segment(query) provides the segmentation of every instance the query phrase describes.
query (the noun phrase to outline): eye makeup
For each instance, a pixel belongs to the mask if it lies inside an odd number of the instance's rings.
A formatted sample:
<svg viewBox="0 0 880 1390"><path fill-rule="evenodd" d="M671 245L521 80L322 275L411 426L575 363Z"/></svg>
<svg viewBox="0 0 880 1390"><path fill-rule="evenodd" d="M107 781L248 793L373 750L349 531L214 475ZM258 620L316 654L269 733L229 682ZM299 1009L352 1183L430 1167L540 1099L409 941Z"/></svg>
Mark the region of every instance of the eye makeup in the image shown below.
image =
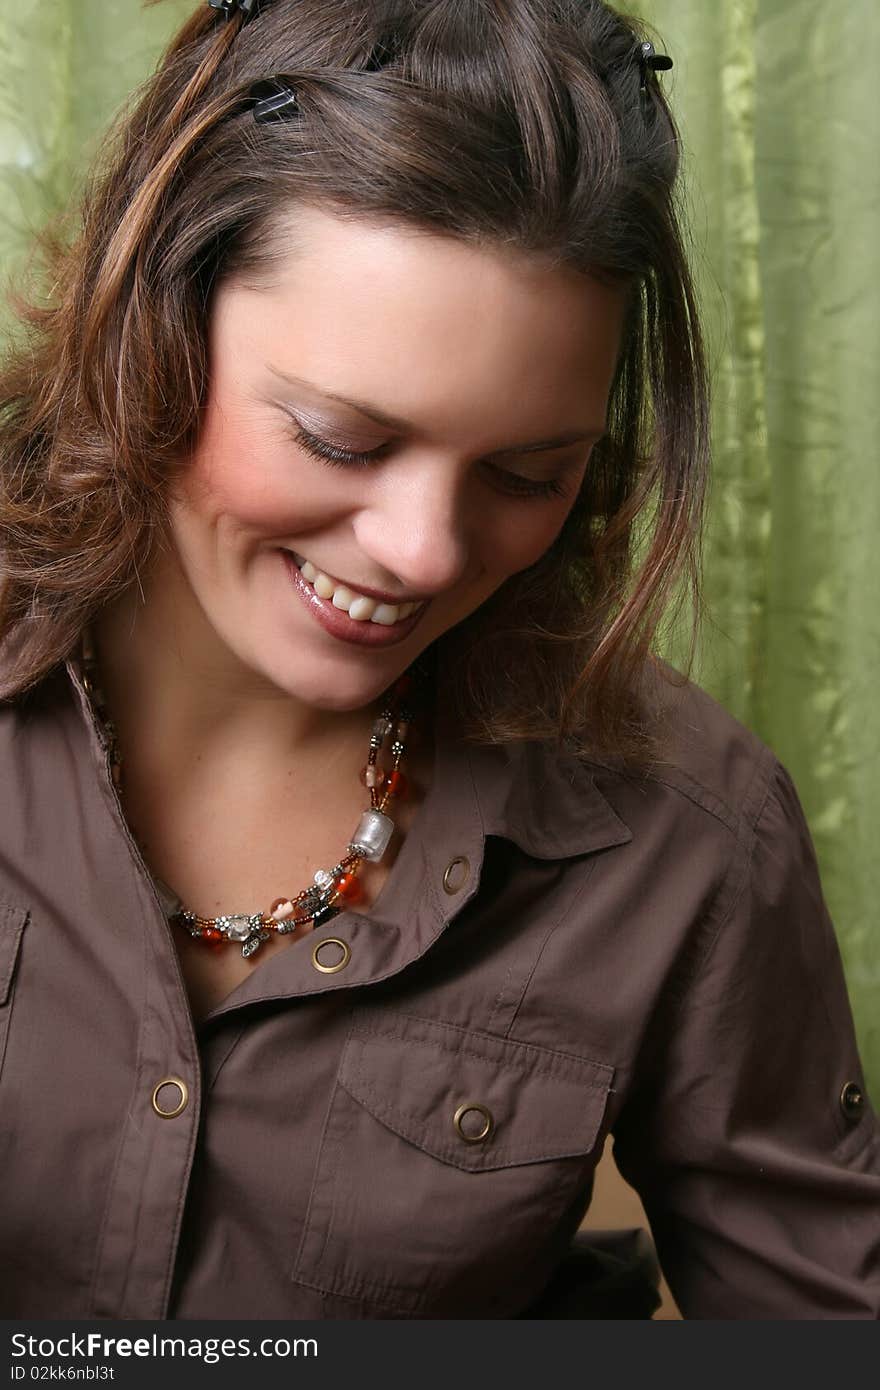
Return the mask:
<svg viewBox="0 0 880 1390"><path fill-rule="evenodd" d="M293 427L291 433L298 446L311 456L331 465L341 467L367 467L387 456L391 446L385 443L370 451L356 451L344 449L307 431L293 416L288 416ZM565 497L569 492L560 478L544 480L529 479L487 462L486 466L498 480L502 490L515 497Z"/></svg>
<svg viewBox="0 0 880 1390"><path fill-rule="evenodd" d="M418 427L412 422L382 410L368 402L349 397L299 377L280 371L277 367L267 364L270 374L287 385L305 390L315 397L340 404L378 425L384 430L399 434L415 434ZM493 457L514 456L528 453L545 452L579 443L593 443L602 437L606 428L602 426L583 431L575 429L549 440L510 444L493 452Z"/></svg>

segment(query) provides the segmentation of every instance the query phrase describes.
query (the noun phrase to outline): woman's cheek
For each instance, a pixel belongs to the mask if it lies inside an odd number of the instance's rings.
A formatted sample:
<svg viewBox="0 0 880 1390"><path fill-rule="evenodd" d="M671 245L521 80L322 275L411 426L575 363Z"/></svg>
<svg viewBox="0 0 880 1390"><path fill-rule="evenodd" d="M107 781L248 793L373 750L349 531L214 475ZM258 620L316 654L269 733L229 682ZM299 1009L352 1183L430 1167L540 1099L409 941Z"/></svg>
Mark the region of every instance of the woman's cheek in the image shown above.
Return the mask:
<svg viewBox="0 0 880 1390"><path fill-rule="evenodd" d="M195 455L186 484L187 502L207 521L229 519L246 528L282 533L292 526L308 522L308 512L317 510L311 500L312 491L304 485L293 449L277 441L246 435L235 437L226 432L220 447L202 449Z"/></svg>
<svg viewBox="0 0 880 1390"><path fill-rule="evenodd" d="M537 563L557 539L572 505L568 499L558 499L558 503L549 505L539 500L521 501L515 504L518 511L511 509L504 535L496 537L495 552L498 557L497 567L512 575L528 568Z"/></svg>

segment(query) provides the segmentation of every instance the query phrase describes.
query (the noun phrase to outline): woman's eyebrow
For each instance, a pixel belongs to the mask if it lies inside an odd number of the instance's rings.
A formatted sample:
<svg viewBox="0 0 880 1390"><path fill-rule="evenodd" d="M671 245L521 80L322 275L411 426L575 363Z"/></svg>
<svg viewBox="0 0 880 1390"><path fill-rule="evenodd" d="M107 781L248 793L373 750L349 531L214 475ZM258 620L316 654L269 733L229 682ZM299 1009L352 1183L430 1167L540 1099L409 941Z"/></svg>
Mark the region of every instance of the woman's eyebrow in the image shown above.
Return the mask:
<svg viewBox="0 0 880 1390"><path fill-rule="evenodd" d="M401 433L414 431L417 427L411 422L383 411L371 404L331 391L305 379L283 372L268 363L269 371L287 384L304 388L324 398L341 404L362 414L385 428ZM579 431L568 431L551 439L511 445L492 451L492 457L548 451L601 438L606 432L606 426L585 432Z"/></svg>

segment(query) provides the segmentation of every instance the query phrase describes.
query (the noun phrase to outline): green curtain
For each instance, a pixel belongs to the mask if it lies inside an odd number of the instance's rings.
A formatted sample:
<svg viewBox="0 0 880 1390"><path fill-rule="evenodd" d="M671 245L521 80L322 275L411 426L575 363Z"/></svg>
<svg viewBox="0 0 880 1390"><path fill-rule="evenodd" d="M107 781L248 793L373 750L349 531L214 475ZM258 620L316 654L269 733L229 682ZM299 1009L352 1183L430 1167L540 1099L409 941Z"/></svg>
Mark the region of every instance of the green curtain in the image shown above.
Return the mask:
<svg viewBox="0 0 880 1390"><path fill-rule="evenodd" d="M880 315L878 311L880 176L876 66L866 60L880 41L880 5L871 0L644 0L634 5L656 28L655 44L673 55L676 67L664 77L683 131L690 223L712 354L714 478L704 561L710 614L695 674L699 682L774 749L793 774L813 833L828 905L838 930L872 1099L880 1102L880 869L871 834L880 828L880 719L872 682L880 677L880 491L877 466L880 425Z"/></svg>
<svg viewBox="0 0 880 1390"><path fill-rule="evenodd" d="M870 60L880 40L880 7L872 0L633 0L632 8L654 26L656 46L674 56L675 68L660 79L672 97L685 141L684 189L711 351L714 392L714 477L704 559L710 612L694 674L701 684L775 749L795 777L816 844L827 900L839 932L871 1094L880 1101L880 929L873 916L880 893L880 867L870 834L880 827L880 795L875 778L880 730L872 682L880 676L880 489L876 474L880 361L880 269L877 68ZM144 10L137 0L17 0L5 16L0 66L0 273L14 281L35 227L68 208L106 120L150 67L166 37L197 0L172 0ZM665 653L676 661L678 648L673 634Z"/></svg>

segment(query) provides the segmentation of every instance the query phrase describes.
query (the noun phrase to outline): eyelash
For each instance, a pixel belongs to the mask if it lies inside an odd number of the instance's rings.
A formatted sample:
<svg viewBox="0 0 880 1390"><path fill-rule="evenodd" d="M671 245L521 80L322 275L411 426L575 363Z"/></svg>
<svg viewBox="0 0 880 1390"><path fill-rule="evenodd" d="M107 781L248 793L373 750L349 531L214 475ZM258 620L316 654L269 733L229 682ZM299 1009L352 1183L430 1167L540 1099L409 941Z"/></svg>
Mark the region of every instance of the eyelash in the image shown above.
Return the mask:
<svg viewBox="0 0 880 1390"><path fill-rule="evenodd" d="M383 455L384 445L369 453L344 450L309 433L300 426L294 426L293 436L297 444L313 457L335 466L368 466ZM566 490L557 479L541 482L522 479L499 469L495 471L507 480L506 489L511 496L523 498L536 497L547 498L566 496Z"/></svg>

